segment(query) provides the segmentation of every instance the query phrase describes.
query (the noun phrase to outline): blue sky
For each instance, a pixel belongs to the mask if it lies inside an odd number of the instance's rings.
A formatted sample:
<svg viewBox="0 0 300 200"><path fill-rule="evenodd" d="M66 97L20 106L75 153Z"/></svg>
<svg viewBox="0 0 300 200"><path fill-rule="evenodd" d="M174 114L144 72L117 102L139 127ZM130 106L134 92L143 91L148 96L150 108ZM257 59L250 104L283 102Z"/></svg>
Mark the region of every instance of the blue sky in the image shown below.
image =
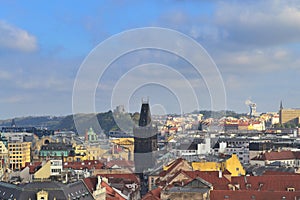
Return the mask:
<svg viewBox="0 0 300 200"><path fill-rule="evenodd" d="M299 88L300 62L299 54L300 46L300 3L293 1L190 1L169 0L163 1L121 1L90 1L86 3L78 1L0 1L0 119L31 115L64 115L72 113L72 95L74 82L79 69L86 56L100 43L112 36L126 30L152 26L173 29L187 35L195 40L204 47L219 69L225 86L227 99L227 108L239 112L249 111L244 102L249 99L257 103L257 110L261 112L277 111L281 99L286 107L299 107L300 92ZM102 78L95 95L96 103L96 111L106 111L113 108L111 104L113 89L120 78L126 74L132 65L155 62L169 65L185 76L187 80L196 85L196 95L198 99L200 109L211 109L209 94L201 77L193 76L193 72L186 62L164 52L155 51L130 53L111 65ZM131 112L139 110L140 97L147 95L154 106L154 112L179 112L180 99L176 99L167 88L148 85L129 92L133 95L128 99L120 99L117 103L124 104ZM155 75L166 80L179 91L185 91L180 82L176 82L172 76L165 76ZM196 106L186 100L181 101L188 106L183 108L185 113L195 110ZM152 72L145 70L139 74L146 80L151 82Z"/></svg>

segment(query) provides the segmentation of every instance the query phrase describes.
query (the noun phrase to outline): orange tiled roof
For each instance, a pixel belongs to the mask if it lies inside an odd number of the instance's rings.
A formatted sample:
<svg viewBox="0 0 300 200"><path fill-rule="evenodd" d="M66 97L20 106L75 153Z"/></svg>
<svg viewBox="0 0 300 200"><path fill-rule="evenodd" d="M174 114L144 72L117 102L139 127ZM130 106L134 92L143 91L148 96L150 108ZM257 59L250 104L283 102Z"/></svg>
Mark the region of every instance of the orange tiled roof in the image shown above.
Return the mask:
<svg viewBox="0 0 300 200"><path fill-rule="evenodd" d="M31 162L26 162L25 165L26 168L28 165L29 169L29 173L32 174L34 174L38 169L38 168L42 166L42 162L37 162L29 163Z"/></svg>
<svg viewBox="0 0 300 200"><path fill-rule="evenodd" d="M250 176L232 177L231 184L235 185L239 184L240 189L243 190L252 190L271 191L285 191L290 187L295 189L295 191L299 191L300 193L300 176L298 175L265 175L261 176Z"/></svg>
<svg viewBox="0 0 300 200"><path fill-rule="evenodd" d="M129 168L134 166L134 162L133 161L125 160L112 160L108 162L107 162L106 166L107 168L111 168L112 166L116 165L123 168Z"/></svg>
<svg viewBox="0 0 300 200"><path fill-rule="evenodd" d="M268 161L277 160L288 160L293 159L300 158L300 152L284 151L276 152L278 151L273 151L269 152L265 152L264 154L261 154L253 158L252 160L270 160Z"/></svg>
<svg viewBox="0 0 300 200"><path fill-rule="evenodd" d="M90 169L89 170L94 168L97 169L102 169L104 165L101 161L97 160L84 160L86 161L72 162L67 162L63 163L63 168L68 168L76 170Z"/></svg>
<svg viewBox="0 0 300 200"><path fill-rule="evenodd" d="M126 179L131 181L139 185L140 185L140 181L138 177L134 174L128 173L124 174L97 174L97 176L103 176L101 177L111 178Z"/></svg>
<svg viewBox="0 0 300 200"><path fill-rule="evenodd" d="M159 187L157 188L152 190L147 193L142 199L143 200L160 200L161 188Z"/></svg>
<svg viewBox="0 0 300 200"><path fill-rule="evenodd" d="M281 192L275 191L277 192L271 191L240 191L220 190L212 190L210 194L210 199L213 200L240 200L247 199L266 200L272 199L275 200L279 200L283 199L288 200L294 200L299 198L300 196L300 192L295 192L279 191Z"/></svg>

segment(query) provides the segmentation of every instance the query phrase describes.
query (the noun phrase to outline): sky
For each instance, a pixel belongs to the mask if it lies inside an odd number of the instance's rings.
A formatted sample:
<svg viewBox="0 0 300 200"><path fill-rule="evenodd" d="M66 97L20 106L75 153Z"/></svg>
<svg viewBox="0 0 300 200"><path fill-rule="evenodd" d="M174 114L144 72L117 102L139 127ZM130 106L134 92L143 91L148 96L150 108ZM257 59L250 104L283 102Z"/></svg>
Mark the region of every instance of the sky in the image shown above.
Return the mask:
<svg viewBox="0 0 300 200"><path fill-rule="evenodd" d="M91 53L108 40L129 30L142 29L146 27L154 27L172 30L185 35L202 46L208 56L214 64L215 68L205 68L210 72L216 68L219 75L215 82L223 87L226 95L225 109L248 113L248 108L244 103L248 99L256 103L258 112L278 111L281 99L284 107L300 107L299 77L300 73L300 2L287 0L241 1L207 1L182 0L138 1L67 1L15 1L0 1L0 119L25 116L55 115L60 116L74 113L74 88L82 70ZM206 72L197 72L190 63L179 55L157 49L148 50L144 48L126 54L113 61L101 76L93 71L88 71L90 76L99 76L96 82L92 83L78 81L77 84L96 85L94 93L94 101L85 101L85 92L80 95L82 102L79 112L91 112L87 104L94 103L93 108L95 112L103 112L113 109L117 105L123 105L131 112L139 111L141 98L148 97L152 108L152 112L158 114L188 112L198 109L223 109L224 107L212 106L218 99L212 100L213 92L209 88L214 86ZM122 42L115 40L115 46L108 47L107 52L112 54L119 49ZM171 36L161 43L178 44L177 40L171 42ZM195 49L189 49L189 54L197 57ZM141 38L132 36L129 41L133 42Z"/></svg>

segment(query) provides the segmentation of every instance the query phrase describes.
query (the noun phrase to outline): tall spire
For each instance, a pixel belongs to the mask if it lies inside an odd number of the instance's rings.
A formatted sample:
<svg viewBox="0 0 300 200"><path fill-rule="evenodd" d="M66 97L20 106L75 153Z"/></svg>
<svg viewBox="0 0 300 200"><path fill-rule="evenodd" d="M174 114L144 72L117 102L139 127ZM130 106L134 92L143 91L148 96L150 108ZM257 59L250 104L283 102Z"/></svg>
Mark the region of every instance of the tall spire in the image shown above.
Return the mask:
<svg viewBox="0 0 300 200"><path fill-rule="evenodd" d="M151 115L150 111L149 100L142 99L142 105L140 114L139 125L140 127L144 127L150 125L151 123Z"/></svg>
<svg viewBox="0 0 300 200"><path fill-rule="evenodd" d="M283 108L282 99L280 102L280 110L284 109Z"/></svg>

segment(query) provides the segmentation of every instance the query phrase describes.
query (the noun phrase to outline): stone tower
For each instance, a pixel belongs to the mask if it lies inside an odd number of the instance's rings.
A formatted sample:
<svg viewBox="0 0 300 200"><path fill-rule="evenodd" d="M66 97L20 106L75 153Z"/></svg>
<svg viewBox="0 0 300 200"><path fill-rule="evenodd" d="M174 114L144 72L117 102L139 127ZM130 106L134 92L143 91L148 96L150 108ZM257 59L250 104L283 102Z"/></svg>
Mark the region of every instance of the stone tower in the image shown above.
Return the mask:
<svg viewBox="0 0 300 200"><path fill-rule="evenodd" d="M134 137L134 156L135 168L135 172L141 174L146 170L147 170L153 167L155 163L154 154L155 150L156 152L158 147L157 144L157 127L154 127L152 123L151 118L150 108L148 100L142 100L142 105L140 114L139 125L133 129Z"/></svg>

